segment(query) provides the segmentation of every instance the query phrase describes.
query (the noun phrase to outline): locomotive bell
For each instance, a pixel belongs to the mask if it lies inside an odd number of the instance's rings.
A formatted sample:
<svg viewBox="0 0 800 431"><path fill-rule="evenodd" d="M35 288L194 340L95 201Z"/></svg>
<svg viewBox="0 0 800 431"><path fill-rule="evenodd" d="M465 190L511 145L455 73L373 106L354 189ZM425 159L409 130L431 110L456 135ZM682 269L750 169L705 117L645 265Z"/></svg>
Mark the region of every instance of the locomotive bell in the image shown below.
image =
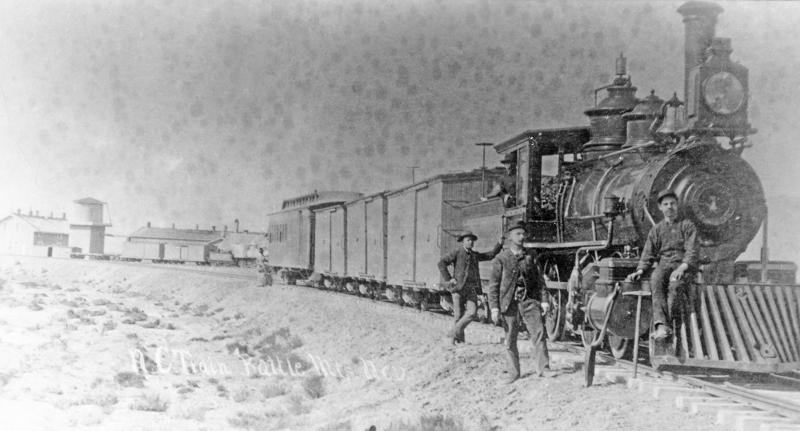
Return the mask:
<svg viewBox="0 0 800 431"><path fill-rule="evenodd" d="M650 95L640 101L631 112L627 113L622 116L627 125L627 139L622 148L626 148L647 143L653 140L652 132L650 129L653 122L656 118L660 117L664 100L655 95L655 90L651 90Z"/></svg>
<svg viewBox="0 0 800 431"><path fill-rule="evenodd" d="M672 98L663 104L661 112L662 122L660 126L655 132L655 134L665 137L674 138L677 134L677 133L685 128L685 116L684 103L677 98L677 93L674 93Z"/></svg>

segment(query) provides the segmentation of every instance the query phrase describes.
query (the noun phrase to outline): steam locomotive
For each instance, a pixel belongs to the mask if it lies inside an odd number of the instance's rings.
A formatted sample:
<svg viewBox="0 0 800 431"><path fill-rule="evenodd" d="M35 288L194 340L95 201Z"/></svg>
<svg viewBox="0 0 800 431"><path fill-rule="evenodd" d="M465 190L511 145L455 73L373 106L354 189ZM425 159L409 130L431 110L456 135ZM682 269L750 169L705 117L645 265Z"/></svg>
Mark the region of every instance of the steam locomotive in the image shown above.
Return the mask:
<svg viewBox="0 0 800 431"><path fill-rule="evenodd" d="M426 308L438 302L443 309L450 309L449 294L443 289L434 263L452 247L457 234L469 229L481 238L498 238L506 225L523 221L529 228L525 248L535 255L546 276L550 311L546 317L548 337L555 340L570 334L580 336L590 350L606 342L617 357L632 354L631 342L649 334L651 315L647 277L641 284L624 281L626 275L634 271L648 232L660 219L655 195L667 188L677 193L684 216L695 223L699 236L701 269L692 287L669 355L659 355L656 343L650 342L651 362L659 366L720 368L772 372L800 367L800 291L794 283L794 264L768 261L766 240L759 264L735 262L761 227L766 234L766 200L758 177L741 155L754 131L748 121L748 69L731 60L731 39L715 37L715 25L722 8L712 3L691 1L679 7L685 26L685 69L683 101L675 94L665 102L653 93L639 100L622 54L616 61L615 79L595 92L605 91L607 96L585 111L590 126L529 130L494 146L505 159L516 161L514 196L509 199L480 199L486 190L485 174L479 184L476 172L453 179L442 177L367 197L335 195L340 199L311 201L304 208L288 208L270 217L270 253L274 261L287 239L287 232L297 232L289 241L300 253L298 258L278 265L289 281L315 273L319 284L367 295L380 294L390 299ZM286 220L307 224L289 229ZM481 266L482 278L487 278L489 266ZM491 182L501 174L493 171ZM325 253L319 250L323 238Z"/></svg>
<svg viewBox="0 0 800 431"><path fill-rule="evenodd" d="M649 343L652 362L656 365L772 371L796 368L800 360L800 327L798 323L800 290L794 287L794 265L767 261L766 241L762 250L761 273L747 278L746 263L734 263L763 225L765 233L767 208L759 178L741 155L753 130L748 122L748 69L731 60L731 40L714 36L716 20L722 9L716 4L692 1L678 8L686 23L684 104L675 94L666 103L653 94L639 100L621 55L617 60L614 81L596 91L606 90L608 96L585 111L591 126L527 131L495 146L497 151L520 161L517 171L516 207L503 210L505 223L527 222L531 234L526 247L535 251L547 276L552 311L547 317L548 336L555 340L567 332L580 335L588 348L607 341L616 357L631 354L631 340L648 334L651 317L649 284L625 282L625 276L634 271L648 232L660 219L655 196L663 189L672 189L678 196L684 216L696 224L700 246L700 273L689 295L673 345L658 351L656 343ZM556 193L544 193L543 165L555 166ZM464 225L481 233L481 223L470 222L470 211L480 212L482 203L466 209Z"/></svg>

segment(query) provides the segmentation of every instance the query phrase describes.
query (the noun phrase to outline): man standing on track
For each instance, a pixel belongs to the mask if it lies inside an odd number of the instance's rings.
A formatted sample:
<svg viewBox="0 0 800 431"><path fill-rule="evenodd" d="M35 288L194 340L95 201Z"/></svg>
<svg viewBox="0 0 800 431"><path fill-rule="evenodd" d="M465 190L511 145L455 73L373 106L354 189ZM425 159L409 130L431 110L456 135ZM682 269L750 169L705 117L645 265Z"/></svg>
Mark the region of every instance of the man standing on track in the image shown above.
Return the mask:
<svg viewBox="0 0 800 431"><path fill-rule="evenodd" d="M541 377L549 366L549 357L546 342L546 333L544 329L544 316L549 306L544 300L545 281L533 257L525 252L523 246L526 230L524 223L520 222L507 229L509 246L496 256L492 262L492 271L486 291L491 309L492 319L495 324L499 324L500 314L504 318L507 325L507 331L505 339L509 375L504 382L510 384L520 378L520 368L517 342L520 320L527 326L533 346L534 374Z"/></svg>
<svg viewBox="0 0 800 431"><path fill-rule="evenodd" d="M462 245L446 255L439 261L438 266L442 277L452 298L455 321L453 329L447 333L447 344L454 344L458 342L465 342L464 330L476 315L478 294L481 290L481 283L478 262L490 260L496 256L502 248L503 242L503 236L491 251L482 253L473 250L474 244L477 239L476 235L468 231L456 238ZM454 266L454 276L451 275L448 269L449 264Z"/></svg>
<svg viewBox="0 0 800 431"><path fill-rule="evenodd" d="M271 286L272 284L271 269L263 248L259 248L259 254L256 259L256 268L259 275L259 286Z"/></svg>

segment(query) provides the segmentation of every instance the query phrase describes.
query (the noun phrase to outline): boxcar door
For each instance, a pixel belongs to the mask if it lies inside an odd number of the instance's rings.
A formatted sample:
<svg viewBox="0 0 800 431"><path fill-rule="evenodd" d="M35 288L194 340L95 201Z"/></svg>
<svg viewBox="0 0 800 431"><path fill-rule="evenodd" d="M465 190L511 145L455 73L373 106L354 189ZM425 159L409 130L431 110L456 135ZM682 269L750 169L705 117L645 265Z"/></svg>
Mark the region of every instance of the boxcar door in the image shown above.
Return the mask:
<svg viewBox="0 0 800 431"><path fill-rule="evenodd" d="M389 284L402 286L404 280L412 280L413 276L415 257L414 243L415 239L415 233L413 223L416 194L412 188L388 197L388 212L387 267L387 280Z"/></svg>

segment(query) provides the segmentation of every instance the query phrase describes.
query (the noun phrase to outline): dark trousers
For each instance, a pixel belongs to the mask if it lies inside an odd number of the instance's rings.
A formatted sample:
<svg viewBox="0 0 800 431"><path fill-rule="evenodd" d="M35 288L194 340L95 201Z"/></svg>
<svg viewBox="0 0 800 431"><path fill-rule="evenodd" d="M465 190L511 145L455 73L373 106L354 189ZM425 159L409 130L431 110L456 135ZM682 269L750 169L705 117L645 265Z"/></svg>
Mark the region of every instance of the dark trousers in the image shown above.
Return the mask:
<svg viewBox="0 0 800 431"><path fill-rule="evenodd" d="M685 308L687 288L689 282L692 278L693 274L687 270L684 274L681 280L670 282L669 278L671 274L680 264L659 263L653 271L650 278L653 310L653 321L654 325L661 324L665 324L667 328L672 329L673 318L679 318L683 309Z"/></svg>
<svg viewBox="0 0 800 431"><path fill-rule="evenodd" d="M477 311L477 291L473 288L464 287L463 291L451 293L455 323L450 335L457 340L463 342L465 338L464 330L471 323L475 316Z"/></svg>
<svg viewBox="0 0 800 431"><path fill-rule="evenodd" d="M526 299L520 302L514 300L503 314L508 328L505 339L505 345L512 368L511 373L519 377L519 355L517 345L517 338L519 330L520 319L524 322L529 332L533 347L532 356L534 360L534 374L541 375L549 364L549 357L546 342L546 333L544 327L544 319L539 301L531 299Z"/></svg>

